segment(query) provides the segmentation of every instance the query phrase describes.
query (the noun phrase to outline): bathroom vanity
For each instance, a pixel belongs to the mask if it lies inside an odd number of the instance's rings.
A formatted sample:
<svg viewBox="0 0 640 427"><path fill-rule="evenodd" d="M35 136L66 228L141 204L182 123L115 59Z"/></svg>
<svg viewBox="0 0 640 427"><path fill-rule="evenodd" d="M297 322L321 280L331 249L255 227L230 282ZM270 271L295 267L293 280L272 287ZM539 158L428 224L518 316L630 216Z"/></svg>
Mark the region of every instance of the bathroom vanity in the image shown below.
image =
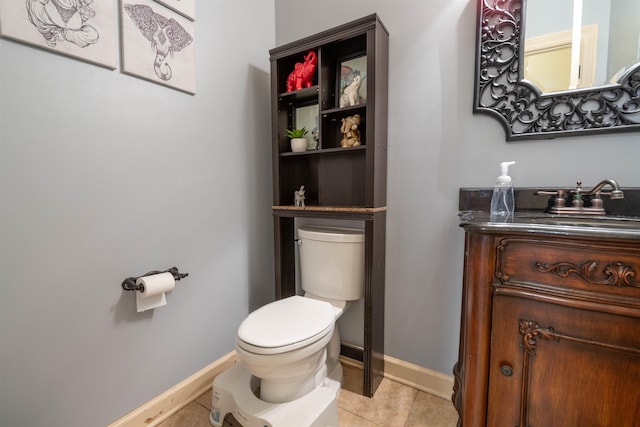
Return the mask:
<svg viewBox="0 0 640 427"><path fill-rule="evenodd" d="M458 427L500 426L537 427L560 426L637 427L640 422L640 281L640 220L629 218L594 218L554 216L539 212L518 214L508 222L492 222L486 212L461 212L461 225L465 230L465 248L461 328L459 358L454 370L455 379L453 401L460 417Z"/></svg>

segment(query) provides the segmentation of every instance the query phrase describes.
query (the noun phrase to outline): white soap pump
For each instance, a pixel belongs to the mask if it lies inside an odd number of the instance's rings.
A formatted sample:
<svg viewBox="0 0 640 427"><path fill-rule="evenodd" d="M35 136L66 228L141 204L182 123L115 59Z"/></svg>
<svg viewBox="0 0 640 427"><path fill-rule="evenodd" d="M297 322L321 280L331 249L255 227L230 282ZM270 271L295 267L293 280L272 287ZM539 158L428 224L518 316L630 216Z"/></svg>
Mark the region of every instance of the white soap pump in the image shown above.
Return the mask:
<svg viewBox="0 0 640 427"><path fill-rule="evenodd" d="M495 187L494 186L491 202L491 215L495 215L505 217L514 213L514 207L515 203L514 198L514 194L511 177L508 174L509 165L510 166L516 163L515 161L510 161L500 163L501 169L501 174L497 179Z"/></svg>

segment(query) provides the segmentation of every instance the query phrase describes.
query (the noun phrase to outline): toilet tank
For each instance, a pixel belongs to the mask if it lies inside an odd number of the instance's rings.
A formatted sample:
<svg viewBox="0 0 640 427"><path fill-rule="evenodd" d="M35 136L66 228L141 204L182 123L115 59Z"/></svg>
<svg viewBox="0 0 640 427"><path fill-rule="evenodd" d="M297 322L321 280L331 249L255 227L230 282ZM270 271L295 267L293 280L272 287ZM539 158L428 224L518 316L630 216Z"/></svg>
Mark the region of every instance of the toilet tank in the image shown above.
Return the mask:
<svg viewBox="0 0 640 427"><path fill-rule="evenodd" d="M335 300L348 301L358 300L364 296L364 230L348 228L306 225L298 228L301 284L303 290L318 296Z"/></svg>

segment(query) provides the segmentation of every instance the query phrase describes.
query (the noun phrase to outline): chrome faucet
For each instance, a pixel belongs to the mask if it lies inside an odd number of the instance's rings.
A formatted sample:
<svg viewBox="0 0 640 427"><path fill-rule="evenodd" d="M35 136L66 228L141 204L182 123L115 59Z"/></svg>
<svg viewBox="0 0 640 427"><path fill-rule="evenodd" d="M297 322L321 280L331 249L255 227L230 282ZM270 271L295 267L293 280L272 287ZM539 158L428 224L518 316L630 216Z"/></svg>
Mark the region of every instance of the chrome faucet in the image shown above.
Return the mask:
<svg viewBox="0 0 640 427"><path fill-rule="evenodd" d="M603 202L601 196L608 196L612 199L624 199L624 194L617 182L611 179L606 179L597 184L594 188L588 191L582 190L582 181L577 181L576 188L568 191L562 190L557 190L553 191L543 190L537 191L535 195L544 195L555 196L553 200L553 205L549 212L553 214L568 214L591 215L605 215L606 213L603 207ZM572 194L571 206L566 206L566 202L565 195L568 193ZM584 207L584 196L589 196L590 207ZM606 186L610 186L612 191L603 192L602 189Z"/></svg>

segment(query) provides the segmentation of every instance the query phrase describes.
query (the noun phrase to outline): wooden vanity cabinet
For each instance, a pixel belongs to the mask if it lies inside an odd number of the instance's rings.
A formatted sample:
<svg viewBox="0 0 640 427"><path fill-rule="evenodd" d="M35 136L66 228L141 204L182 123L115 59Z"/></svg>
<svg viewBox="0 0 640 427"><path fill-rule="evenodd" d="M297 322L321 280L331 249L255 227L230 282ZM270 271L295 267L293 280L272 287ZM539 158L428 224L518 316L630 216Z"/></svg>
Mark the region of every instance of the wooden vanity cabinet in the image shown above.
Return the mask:
<svg viewBox="0 0 640 427"><path fill-rule="evenodd" d="M523 232L507 232L468 225L466 229L462 316L459 360L454 369L455 382L453 400L460 417L458 426L469 427L489 426L494 427L640 427L640 237L574 236L565 233Z"/></svg>

